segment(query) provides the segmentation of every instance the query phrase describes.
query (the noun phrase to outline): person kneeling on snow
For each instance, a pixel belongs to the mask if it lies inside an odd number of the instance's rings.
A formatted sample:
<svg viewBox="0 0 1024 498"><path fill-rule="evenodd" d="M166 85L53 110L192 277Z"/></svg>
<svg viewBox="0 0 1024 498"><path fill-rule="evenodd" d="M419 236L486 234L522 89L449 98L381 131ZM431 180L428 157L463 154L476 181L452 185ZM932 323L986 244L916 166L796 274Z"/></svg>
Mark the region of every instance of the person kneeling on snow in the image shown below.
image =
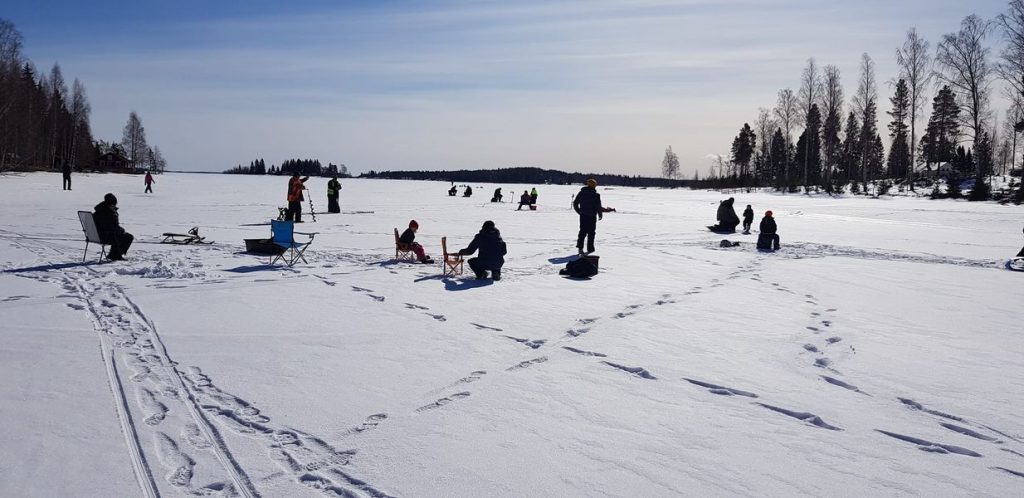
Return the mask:
<svg viewBox="0 0 1024 498"><path fill-rule="evenodd" d="M762 250L770 250L772 251L780 249L780 239L777 233L777 224L773 217L772 211L768 210L761 221L759 226L760 232L757 243L757 249Z"/></svg>
<svg viewBox="0 0 1024 498"><path fill-rule="evenodd" d="M103 201L95 206L93 217L102 242L111 246L107 256L108 260L122 260L134 239L133 235L125 231L120 225L117 204L117 198L111 193L106 193Z"/></svg>
<svg viewBox="0 0 1024 498"><path fill-rule="evenodd" d="M468 264L475 274L477 279L485 279L489 270L491 274L491 278L496 281L501 279L501 269L504 263L504 256L507 251L506 245L493 221L484 222L480 231L473 239L469 246L459 251L458 255L469 255L479 250L479 256L468 260Z"/></svg>
<svg viewBox="0 0 1024 498"><path fill-rule="evenodd" d="M731 197L721 202L715 215L719 224L707 227L712 231L718 233L734 233L737 225L739 225L740 221L733 207L734 202L734 198Z"/></svg>
<svg viewBox="0 0 1024 498"><path fill-rule="evenodd" d="M412 219L409 223L408 227L402 234L399 239L400 243L405 244L411 247L412 251L416 254L418 261L427 264L432 264L434 261L426 255L422 246L414 241L415 239L415 232L418 231L418 222Z"/></svg>

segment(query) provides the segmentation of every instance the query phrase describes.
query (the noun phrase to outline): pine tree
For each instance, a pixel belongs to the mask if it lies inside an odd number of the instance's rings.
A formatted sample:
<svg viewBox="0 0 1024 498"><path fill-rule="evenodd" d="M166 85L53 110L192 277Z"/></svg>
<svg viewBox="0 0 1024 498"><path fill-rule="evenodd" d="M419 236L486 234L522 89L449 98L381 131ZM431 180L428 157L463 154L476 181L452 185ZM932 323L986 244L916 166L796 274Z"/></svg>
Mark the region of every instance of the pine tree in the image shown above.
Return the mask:
<svg viewBox="0 0 1024 498"><path fill-rule="evenodd" d="M991 189L986 179L987 175L991 174L993 167L993 154L990 136L986 129L975 144L974 153L975 170L974 185L968 199L972 201L988 200L991 196Z"/></svg>
<svg viewBox="0 0 1024 498"><path fill-rule="evenodd" d="M848 115L846 127L845 139L842 144L841 155L841 161L839 165L840 172L837 176L837 184L844 185L859 176L861 160L862 148L860 143L861 137L860 126L855 113L851 111Z"/></svg>
<svg viewBox="0 0 1024 498"><path fill-rule="evenodd" d="M731 150L733 163L739 167L739 176L745 179L749 174L750 163L756 147L756 137L748 124L745 122L739 133L734 139Z"/></svg>
<svg viewBox="0 0 1024 498"><path fill-rule="evenodd" d="M785 179L784 170L787 166L787 159L786 142L781 128L776 128L772 138L770 150L770 163L773 167L768 178L776 188L783 188L785 185Z"/></svg>
<svg viewBox="0 0 1024 498"><path fill-rule="evenodd" d="M904 178L908 175L910 160L910 150L908 142L908 134L909 128L907 121L909 117L910 107L908 88L905 80L900 79L896 85L895 94L891 98L892 110L887 113L892 117L892 121L888 126L892 143L887 163L889 177Z"/></svg>
<svg viewBox="0 0 1024 498"><path fill-rule="evenodd" d="M960 138L959 110L954 93L948 86L943 86L933 100L932 113L921 141L921 153L927 165L952 162L956 156L956 144Z"/></svg>

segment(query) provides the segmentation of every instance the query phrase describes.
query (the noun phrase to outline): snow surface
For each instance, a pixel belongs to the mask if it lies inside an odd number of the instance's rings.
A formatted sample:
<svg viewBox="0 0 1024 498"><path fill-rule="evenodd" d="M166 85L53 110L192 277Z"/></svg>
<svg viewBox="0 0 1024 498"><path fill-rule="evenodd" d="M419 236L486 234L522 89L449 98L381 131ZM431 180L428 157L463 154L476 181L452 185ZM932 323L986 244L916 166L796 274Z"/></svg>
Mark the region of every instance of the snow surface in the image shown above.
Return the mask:
<svg viewBox="0 0 1024 498"><path fill-rule="evenodd" d="M286 178L188 174L163 174L147 196L139 176L75 175L73 192L61 192L59 174L0 175L0 379L0 496L466 496L1024 496L1024 339L1020 322L1023 276L1003 267L1021 245L1021 208L963 201L735 193L738 209L774 210L784 248L776 254L758 253L752 236L708 233L721 192L600 187L604 203L617 209L598 224L600 274L590 280L565 280L557 271L573 258L577 219L568 206L577 186L539 186L539 210L516 212L514 204L488 204L494 185L474 185L474 198L448 197L445 182L344 180L341 215L319 214L299 229L319 232L304 264L268 266L268 258L244 253L243 239L269 236L268 221L284 203ZM466 245L484 220L495 220L510 248L501 282L440 278L440 266L393 262L393 228L403 229L411 218L421 224L417 240L440 262L440 236L455 250ZM138 238L123 263L98 262L94 245L82 264L84 244L76 210L91 210L107 191L118 194L123 225ZM159 245L161 232L183 232L195 225L215 245ZM326 179L308 181L316 208L325 207ZM531 186L502 185L506 200ZM741 241L738 247L720 248L722 238Z"/></svg>

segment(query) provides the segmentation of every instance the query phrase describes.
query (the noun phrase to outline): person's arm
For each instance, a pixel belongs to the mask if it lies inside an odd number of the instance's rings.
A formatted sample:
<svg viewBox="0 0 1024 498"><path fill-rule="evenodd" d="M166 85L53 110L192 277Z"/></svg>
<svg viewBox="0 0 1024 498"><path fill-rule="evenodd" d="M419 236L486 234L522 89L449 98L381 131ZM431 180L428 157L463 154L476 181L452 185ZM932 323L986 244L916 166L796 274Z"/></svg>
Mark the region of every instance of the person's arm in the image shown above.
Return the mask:
<svg viewBox="0 0 1024 498"><path fill-rule="evenodd" d="M473 253L477 250L479 243L479 234L473 237L473 239L469 245L465 248L459 251L459 255L469 255Z"/></svg>
<svg viewBox="0 0 1024 498"><path fill-rule="evenodd" d="M596 205L598 217L601 220L603 220L603 208L600 196L600 194L595 194L596 198Z"/></svg>

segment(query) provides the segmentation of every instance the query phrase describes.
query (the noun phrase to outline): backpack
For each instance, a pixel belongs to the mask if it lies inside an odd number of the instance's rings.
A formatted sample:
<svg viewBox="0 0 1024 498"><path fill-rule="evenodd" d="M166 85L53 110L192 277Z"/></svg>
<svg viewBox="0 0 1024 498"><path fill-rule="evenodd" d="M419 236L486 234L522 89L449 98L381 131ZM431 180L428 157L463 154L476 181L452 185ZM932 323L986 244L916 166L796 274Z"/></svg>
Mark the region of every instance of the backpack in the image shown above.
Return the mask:
<svg viewBox="0 0 1024 498"><path fill-rule="evenodd" d="M573 278L588 278L598 274L598 267L591 261L586 258L579 258L568 263L564 269L560 270L559 274Z"/></svg>

